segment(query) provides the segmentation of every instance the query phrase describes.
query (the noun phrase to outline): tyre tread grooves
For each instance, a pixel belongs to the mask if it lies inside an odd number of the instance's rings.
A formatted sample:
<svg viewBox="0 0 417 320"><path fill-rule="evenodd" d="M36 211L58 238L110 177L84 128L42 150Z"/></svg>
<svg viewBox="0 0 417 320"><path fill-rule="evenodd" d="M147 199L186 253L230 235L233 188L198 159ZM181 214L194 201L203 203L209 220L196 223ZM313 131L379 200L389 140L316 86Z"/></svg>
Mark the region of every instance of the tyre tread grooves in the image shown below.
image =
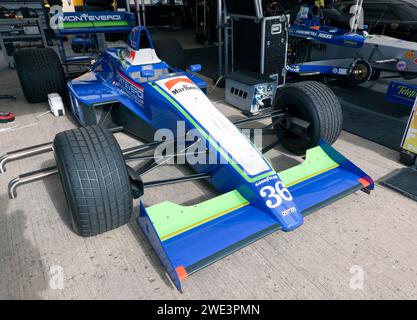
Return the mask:
<svg viewBox="0 0 417 320"><path fill-rule="evenodd" d="M59 133L54 140L54 148L60 175L66 196L77 232L83 236L90 236L102 233L116 228L129 222L132 212L132 195L125 162L118 144L113 135L104 128L96 126L75 129Z"/></svg>

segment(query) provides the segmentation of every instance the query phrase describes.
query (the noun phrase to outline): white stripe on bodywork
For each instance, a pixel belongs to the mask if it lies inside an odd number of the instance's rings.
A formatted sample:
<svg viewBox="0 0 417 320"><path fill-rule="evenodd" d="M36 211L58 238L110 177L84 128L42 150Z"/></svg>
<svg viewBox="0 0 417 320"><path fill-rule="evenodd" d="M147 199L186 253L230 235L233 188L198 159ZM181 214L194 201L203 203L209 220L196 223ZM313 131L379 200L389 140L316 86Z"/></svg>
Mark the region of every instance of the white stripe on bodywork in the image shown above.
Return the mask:
<svg viewBox="0 0 417 320"><path fill-rule="evenodd" d="M241 166L248 175L253 177L272 169L265 159L244 135L216 108L202 91L194 84L186 82L179 82L169 89L164 85L169 81L174 79L187 78L183 76L155 81L167 94L176 100L202 127L210 136L216 142Z"/></svg>

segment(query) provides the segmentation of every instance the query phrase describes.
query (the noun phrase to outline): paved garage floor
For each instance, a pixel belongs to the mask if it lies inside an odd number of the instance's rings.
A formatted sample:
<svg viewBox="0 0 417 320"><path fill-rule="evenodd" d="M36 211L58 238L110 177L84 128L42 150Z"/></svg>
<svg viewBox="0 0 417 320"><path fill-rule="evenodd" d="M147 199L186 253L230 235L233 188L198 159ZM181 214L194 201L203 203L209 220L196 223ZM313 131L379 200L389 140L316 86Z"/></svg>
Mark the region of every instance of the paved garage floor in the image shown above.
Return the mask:
<svg viewBox="0 0 417 320"><path fill-rule="evenodd" d="M130 224L112 232L91 238L81 238L71 231L68 214L62 189L57 175L19 188L17 200L9 200L7 196L7 182L20 173L52 165L54 156L50 153L8 164L6 173L0 176L0 298L7 299L212 299L226 298L235 299L264 299L379 298L417 298L417 203L380 186L369 196L361 192L349 196L307 218L304 226L290 233L277 232L203 270L186 280L183 294L179 293L168 281L159 262L133 220ZM0 63L0 94L16 94L16 102L0 101L0 110L8 110L17 113L18 130L0 133L0 153L32 145L51 141L56 133L77 126L69 117L56 118L50 114L35 118L47 110L47 104L28 105L25 101L19 86L16 73ZM335 146L377 180L400 166L397 162L397 153L386 148L344 132ZM189 204L203 200L213 195L205 183L189 183L180 186L155 188L148 191L143 200L147 206L169 199L181 204ZM299 160L274 150L267 154L276 166L283 167L294 164ZM153 173L147 179L178 175L186 169L169 166ZM229 115L237 114L236 110L226 107L221 101L222 90L216 90L212 97L220 109ZM138 142L123 134L116 134L122 146L131 146Z"/></svg>

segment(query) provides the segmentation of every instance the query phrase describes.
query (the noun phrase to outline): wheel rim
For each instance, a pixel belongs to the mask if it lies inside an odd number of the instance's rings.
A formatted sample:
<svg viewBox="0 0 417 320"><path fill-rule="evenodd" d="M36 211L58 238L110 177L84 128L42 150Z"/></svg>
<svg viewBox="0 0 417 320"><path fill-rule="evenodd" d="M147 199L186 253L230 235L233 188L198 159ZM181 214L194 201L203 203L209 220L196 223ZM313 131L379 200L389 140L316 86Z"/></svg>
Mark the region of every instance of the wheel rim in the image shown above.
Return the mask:
<svg viewBox="0 0 417 320"><path fill-rule="evenodd" d="M351 74L350 72L351 79L355 81L356 82L363 82L368 80L370 76L370 69L368 65L361 61L357 61L352 67Z"/></svg>

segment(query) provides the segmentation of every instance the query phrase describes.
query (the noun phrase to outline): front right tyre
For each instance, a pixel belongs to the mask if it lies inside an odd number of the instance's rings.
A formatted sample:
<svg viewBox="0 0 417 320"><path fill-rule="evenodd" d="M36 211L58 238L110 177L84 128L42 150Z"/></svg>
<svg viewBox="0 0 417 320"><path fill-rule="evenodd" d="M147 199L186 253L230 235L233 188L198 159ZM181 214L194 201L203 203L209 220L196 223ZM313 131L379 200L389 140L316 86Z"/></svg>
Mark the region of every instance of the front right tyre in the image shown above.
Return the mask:
<svg viewBox="0 0 417 320"><path fill-rule="evenodd" d="M343 116L341 106L337 97L329 87L319 82L313 81L306 81L287 85L279 90L274 104L275 110L282 110L285 114L281 122L275 125L275 131L279 139L284 147L296 155L304 155L308 149L312 148L318 145L321 139L325 140L327 143L332 144L337 140L341 132L343 123Z"/></svg>

